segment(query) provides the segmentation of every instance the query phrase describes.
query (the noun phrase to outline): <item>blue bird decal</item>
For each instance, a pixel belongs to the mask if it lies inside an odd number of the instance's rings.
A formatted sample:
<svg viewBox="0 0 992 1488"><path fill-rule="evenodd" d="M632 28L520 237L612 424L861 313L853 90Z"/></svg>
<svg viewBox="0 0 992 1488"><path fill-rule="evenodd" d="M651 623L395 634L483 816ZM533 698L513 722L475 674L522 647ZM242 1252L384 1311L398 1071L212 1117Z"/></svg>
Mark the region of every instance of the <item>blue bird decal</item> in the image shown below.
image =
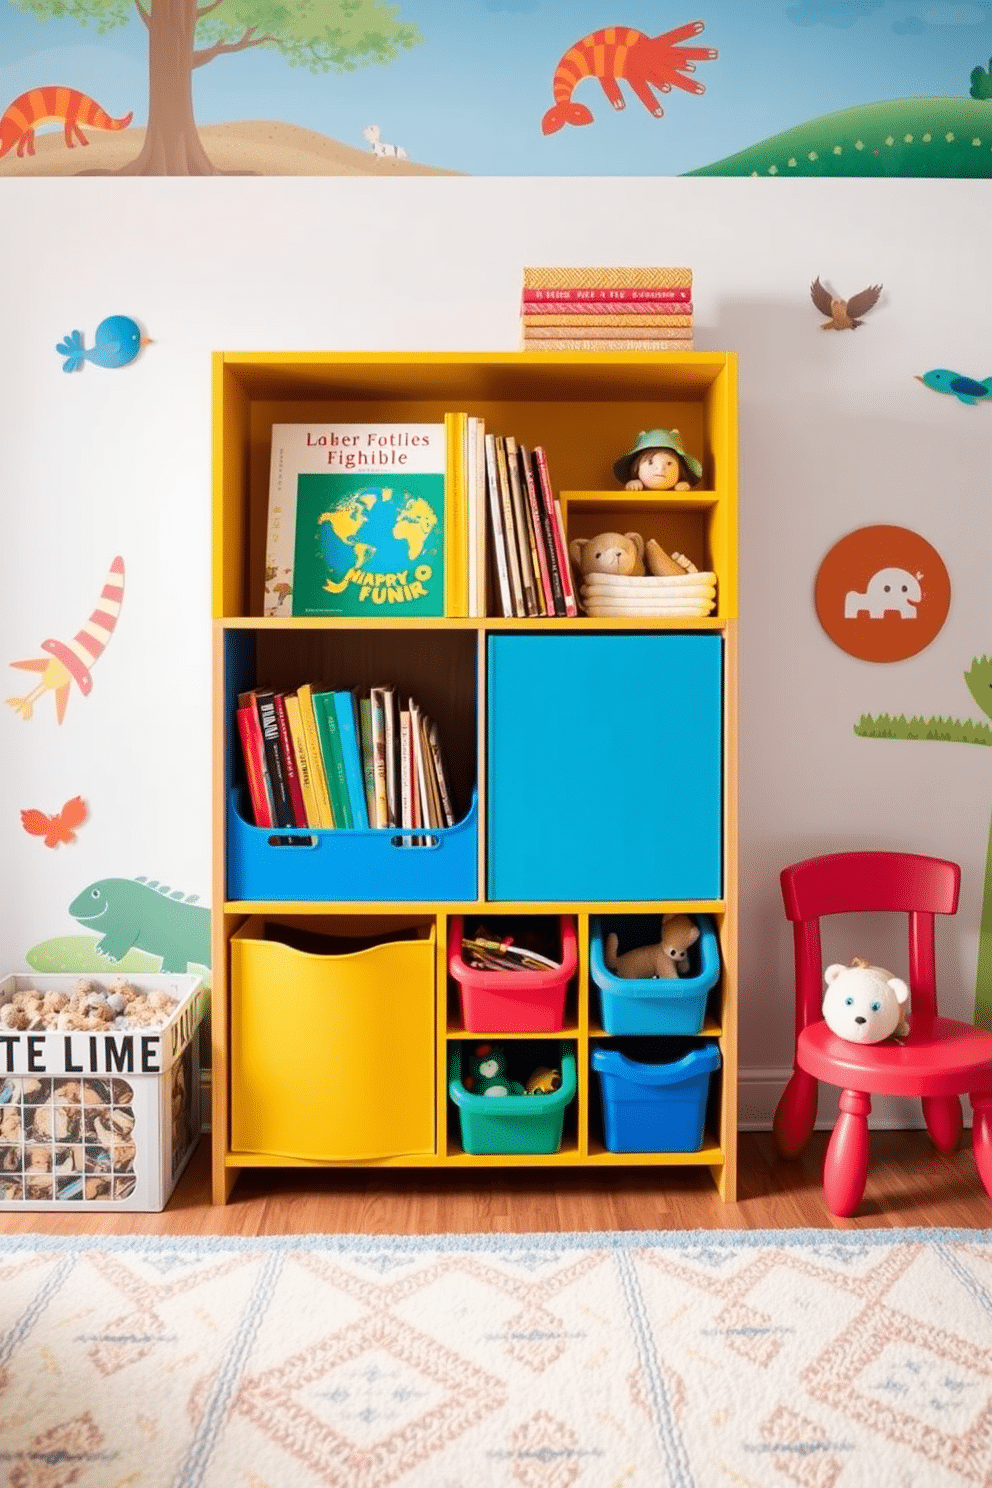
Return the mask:
<svg viewBox="0 0 992 1488"><path fill-rule="evenodd" d="M106 368L122 367L133 361L148 338L143 337L139 325L130 316L118 315L105 318L96 327L93 347L86 350L82 331L73 330L56 347L56 351L66 358L62 370L70 373L81 368L86 360Z"/></svg>
<svg viewBox="0 0 992 1488"><path fill-rule="evenodd" d="M963 403L972 405L992 399L992 377L979 381L951 370L938 368L931 370L916 378L933 391L955 396Z"/></svg>

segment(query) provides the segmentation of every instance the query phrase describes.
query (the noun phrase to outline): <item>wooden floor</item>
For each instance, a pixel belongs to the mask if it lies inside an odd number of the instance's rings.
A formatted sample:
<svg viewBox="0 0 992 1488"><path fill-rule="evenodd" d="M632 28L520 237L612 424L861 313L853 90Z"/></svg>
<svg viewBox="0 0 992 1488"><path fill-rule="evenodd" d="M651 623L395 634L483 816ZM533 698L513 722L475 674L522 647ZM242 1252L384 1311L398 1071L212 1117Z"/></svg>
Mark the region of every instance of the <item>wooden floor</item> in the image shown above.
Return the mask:
<svg viewBox="0 0 992 1488"><path fill-rule="evenodd" d="M958 1152L946 1157L934 1149L925 1131L872 1133L869 1185L859 1214L851 1220L835 1219L823 1206L820 1178L827 1133L816 1133L802 1160L787 1162L776 1156L769 1133L740 1136L738 1203L722 1203L707 1170L679 1169L461 1171L445 1173L412 1170L256 1171L242 1174L227 1207L210 1206L209 1137L203 1137L166 1210L159 1214L0 1213L0 1233L255 1235L322 1233L405 1234L643 1230L945 1227L984 1229L992 1222L992 1207L980 1184L967 1137Z"/></svg>

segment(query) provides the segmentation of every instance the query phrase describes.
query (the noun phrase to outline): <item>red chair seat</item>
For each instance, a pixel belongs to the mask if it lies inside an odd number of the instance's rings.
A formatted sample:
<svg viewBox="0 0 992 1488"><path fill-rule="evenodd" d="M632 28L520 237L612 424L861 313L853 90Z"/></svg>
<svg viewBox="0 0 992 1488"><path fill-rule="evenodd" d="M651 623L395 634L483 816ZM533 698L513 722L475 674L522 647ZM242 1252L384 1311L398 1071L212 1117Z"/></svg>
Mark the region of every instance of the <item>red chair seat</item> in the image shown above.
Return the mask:
<svg viewBox="0 0 992 1488"><path fill-rule="evenodd" d="M928 1021L923 1032L913 1028L904 1043L861 1045L847 1041L832 1033L825 1022L811 1024L800 1032L797 1042L796 1061L798 1066L816 1079L838 1087L894 1096L942 1096L992 1092L992 1034L960 1021L939 1017Z"/></svg>

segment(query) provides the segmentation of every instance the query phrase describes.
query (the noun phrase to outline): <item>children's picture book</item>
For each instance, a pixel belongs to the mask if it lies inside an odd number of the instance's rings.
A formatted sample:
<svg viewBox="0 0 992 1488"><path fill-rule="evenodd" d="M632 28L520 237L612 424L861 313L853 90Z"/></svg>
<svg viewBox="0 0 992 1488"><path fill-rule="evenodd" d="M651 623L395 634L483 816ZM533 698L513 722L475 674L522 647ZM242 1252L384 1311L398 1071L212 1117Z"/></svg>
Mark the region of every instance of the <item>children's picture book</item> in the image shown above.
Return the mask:
<svg viewBox="0 0 992 1488"><path fill-rule="evenodd" d="M442 423L274 424L272 434L263 615L270 617L342 616L358 618L440 616L452 611L446 604L446 567L452 522L461 518L446 499L447 427ZM454 568L461 564L461 555L451 555Z"/></svg>

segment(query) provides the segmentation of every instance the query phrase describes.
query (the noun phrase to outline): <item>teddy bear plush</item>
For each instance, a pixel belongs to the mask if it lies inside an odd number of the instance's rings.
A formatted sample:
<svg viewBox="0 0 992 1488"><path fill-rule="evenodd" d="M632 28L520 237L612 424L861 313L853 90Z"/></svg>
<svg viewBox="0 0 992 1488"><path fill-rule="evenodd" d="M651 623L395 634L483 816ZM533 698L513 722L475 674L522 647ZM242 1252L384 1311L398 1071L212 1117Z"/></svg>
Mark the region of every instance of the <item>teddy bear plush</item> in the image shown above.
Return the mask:
<svg viewBox="0 0 992 1488"><path fill-rule="evenodd" d="M604 573L625 576L642 576L646 573L644 558L645 544L641 534L634 532L622 533L606 531L590 539L576 537L569 545L569 552L581 575L593 573Z"/></svg>
<svg viewBox="0 0 992 1488"><path fill-rule="evenodd" d="M672 979L689 975L689 947L698 940L700 933L698 925L688 915L666 914L662 916L660 940L655 944L638 947L618 955L618 936L614 933L608 934L604 947L604 959L606 966L620 977L627 979Z"/></svg>
<svg viewBox="0 0 992 1488"><path fill-rule="evenodd" d="M907 1018L909 990L905 982L885 969L855 958L850 965L835 963L827 966L824 975L826 987L822 1005L823 1017L831 1031L843 1039L862 1044L875 1044L891 1037L904 1038L909 1031Z"/></svg>

